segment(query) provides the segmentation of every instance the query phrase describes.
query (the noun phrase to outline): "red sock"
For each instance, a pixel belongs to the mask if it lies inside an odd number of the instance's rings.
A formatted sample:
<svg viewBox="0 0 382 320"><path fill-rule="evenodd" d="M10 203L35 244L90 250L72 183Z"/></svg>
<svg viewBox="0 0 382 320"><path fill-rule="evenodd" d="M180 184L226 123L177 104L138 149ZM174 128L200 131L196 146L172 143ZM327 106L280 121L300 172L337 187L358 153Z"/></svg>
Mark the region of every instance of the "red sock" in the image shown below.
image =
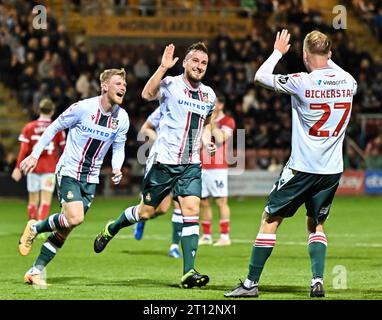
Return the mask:
<svg viewBox="0 0 382 320"><path fill-rule="evenodd" d="M50 209L50 205L46 204L42 204L41 206L40 204L39 213L39 220L45 220L48 215L49 215Z"/></svg>
<svg viewBox="0 0 382 320"><path fill-rule="evenodd" d="M204 220L203 222L202 220L202 224L203 234L206 235L211 235L212 227L211 229L212 224L211 221L208 221Z"/></svg>
<svg viewBox="0 0 382 320"><path fill-rule="evenodd" d="M37 206L33 204L29 204L27 208L28 212L28 218L29 220L34 219L38 218L37 217Z"/></svg>
<svg viewBox="0 0 382 320"><path fill-rule="evenodd" d="M230 228L230 220L228 219L224 219L226 220L220 220L220 233L223 234L229 234Z"/></svg>

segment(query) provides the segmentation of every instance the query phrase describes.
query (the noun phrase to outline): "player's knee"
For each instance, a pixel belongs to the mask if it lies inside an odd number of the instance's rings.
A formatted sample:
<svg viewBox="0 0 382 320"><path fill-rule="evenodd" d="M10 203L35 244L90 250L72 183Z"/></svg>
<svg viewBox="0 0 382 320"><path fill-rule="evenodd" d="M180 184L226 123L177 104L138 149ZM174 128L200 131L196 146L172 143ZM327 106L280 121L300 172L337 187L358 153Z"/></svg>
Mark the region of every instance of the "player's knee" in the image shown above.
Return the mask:
<svg viewBox="0 0 382 320"><path fill-rule="evenodd" d="M220 208L225 207L227 204L227 198L223 197L219 198L217 198L216 201L216 205Z"/></svg>
<svg viewBox="0 0 382 320"><path fill-rule="evenodd" d="M84 220L84 216L74 216L67 218L67 220L69 224L70 228L76 227L77 226L81 224Z"/></svg>
<svg viewBox="0 0 382 320"><path fill-rule="evenodd" d="M187 205L189 206L182 207L182 211L183 215L188 215L186 216L195 215L199 215L199 210L200 212L199 206L195 205Z"/></svg>
<svg viewBox="0 0 382 320"><path fill-rule="evenodd" d="M155 208L150 206L145 206L143 207L142 207L139 213L140 219L140 220L145 221L150 219L154 217L155 212Z"/></svg>
<svg viewBox="0 0 382 320"><path fill-rule="evenodd" d="M201 199L200 204L201 207L204 208L208 208L210 206L210 202L208 198L204 198L206 199Z"/></svg>
<svg viewBox="0 0 382 320"><path fill-rule="evenodd" d="M162 215L166 213L169 209L170 205L166 203L167 204L161 204L156 210L156 215Z"/></svg>
<svg viewBox="0 0 382 320"><path fill-rule="evenodd" d="M264 212L263 214L261 226L261 232L268 233L274 233L280 225L283 219L283 217L279 216L274 216L267 214L269 213Z"/></svg>

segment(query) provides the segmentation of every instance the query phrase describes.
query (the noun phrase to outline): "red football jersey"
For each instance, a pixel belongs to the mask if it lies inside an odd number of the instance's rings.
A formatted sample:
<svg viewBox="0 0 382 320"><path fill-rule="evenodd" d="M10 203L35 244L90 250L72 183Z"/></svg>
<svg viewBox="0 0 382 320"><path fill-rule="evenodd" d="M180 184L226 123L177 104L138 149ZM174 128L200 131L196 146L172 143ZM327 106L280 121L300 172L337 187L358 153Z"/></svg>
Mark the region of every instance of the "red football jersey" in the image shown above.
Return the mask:
<svg viewBox="0 0 382 320"><path fill-rule="evenodd" d="M227 154L227 140L223 144L217 145L217 149L216 153L212 156L209 155L208 151L203 148L201 153L202 169L217 169L228 168L227 159L226 160ZM217 127L232 136L234 130L236 126L235 121L233 118L224 114L223 116L219 117L215 120Z"/></svg>
<svg viewBox="0 0 382 320"><path fill-rule="evenodd" d="M20 162L24 159L31 153L34 146L38 141L45 130L51 123L51 120L36 120L32 121L25 125L19 137L21 144L17 162L17 168L20 168ZM65 131L62 131L57 134L44 150L41 155L33 172L36 173L54 173L56 165L58 161L59 157L63 150L65 145Z"/></svg>

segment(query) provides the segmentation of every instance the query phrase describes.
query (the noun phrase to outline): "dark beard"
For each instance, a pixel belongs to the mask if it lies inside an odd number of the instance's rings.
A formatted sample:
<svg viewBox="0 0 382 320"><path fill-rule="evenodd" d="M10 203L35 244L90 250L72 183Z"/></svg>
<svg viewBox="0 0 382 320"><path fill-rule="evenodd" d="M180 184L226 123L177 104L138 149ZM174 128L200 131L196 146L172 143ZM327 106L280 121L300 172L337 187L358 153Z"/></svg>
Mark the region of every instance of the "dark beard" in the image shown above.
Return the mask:
<svg viewBox="0 0 382 320"><path fill-rule="evenodd" d="M187 80L193 85L195 85L195 86L199 84L201 81L203 77L199 79L194 78L190 73L186 71L185 75Z"/></svg>

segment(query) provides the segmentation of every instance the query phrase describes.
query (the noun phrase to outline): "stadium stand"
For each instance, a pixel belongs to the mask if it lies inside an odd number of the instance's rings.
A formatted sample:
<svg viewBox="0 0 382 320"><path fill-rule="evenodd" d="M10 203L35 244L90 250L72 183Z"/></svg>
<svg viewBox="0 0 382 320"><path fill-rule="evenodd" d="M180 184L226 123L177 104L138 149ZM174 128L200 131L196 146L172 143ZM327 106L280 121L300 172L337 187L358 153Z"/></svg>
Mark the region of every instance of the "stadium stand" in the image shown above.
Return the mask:
<svg viewBox="0 0 382 320"><path fill-rule="evenodd" d="M382 3L377 0L346 0L345 3L352 6L355 12L361 21L365 23L365 24L375 35L380 42L382 42Z"/></svg>
<svg viewBox="0 0 382 320"><path fill-rule="evenodd" d="M237 128L245 129L246 143L246 169L278 170L289 156L290 131L291 125L289 96L273 95L265 90L253 85L253 77L258 67L271 52L275 30L288 26L293 38L291 50L275 71L281 73L291 73L304 70L301 54L303 36L314 28L329 33L334 43L334 60L346 70L350 70L357 80L359 90L354 100L353 113L345 149L345 163L348 168L358 169L381 164L371 160L377 155L382 156L380 128L382 120L373 116L382 114L382 66L380 58L364 48L359 48L350 34L344 30L335 30L326 23L320 12L305 6L302 1L273 1L273 5L268 1L88 1L56 1L48 10L48 30L35 30L31 25L31 11L36 1L0 1L0 84L1 88L0 105L1 123L0 170L11 170L17 148L17 137L20 123L34 117L34 110L43 97L49 97L57 104L57 114L61 112L73 102L98 93L98 75L104 68L121 67L126 69L128 87L126 103L132 124L128 134L127 153L129 164L135 168L134 160L138 146L137 132L147 115L156 107L155 103L144 102L140 96L144 84L156 68L166 40L148 42L111 39L93 42L86 35L78 22L80 16L88 14L154 16L170 11L192 16L198 10L205 14L230 14L249 17L253 22L252 32L241 38L234 38L222 31L213 38L206 39L210 52L210 61L205 82L226 95L227 99L227 113L235 118ZM176 44L176 54L182 56L189 42L171 39ZM175 74L180 71L176 67L170 72ZM357 1L365 3L373 1Z"/></svg>

